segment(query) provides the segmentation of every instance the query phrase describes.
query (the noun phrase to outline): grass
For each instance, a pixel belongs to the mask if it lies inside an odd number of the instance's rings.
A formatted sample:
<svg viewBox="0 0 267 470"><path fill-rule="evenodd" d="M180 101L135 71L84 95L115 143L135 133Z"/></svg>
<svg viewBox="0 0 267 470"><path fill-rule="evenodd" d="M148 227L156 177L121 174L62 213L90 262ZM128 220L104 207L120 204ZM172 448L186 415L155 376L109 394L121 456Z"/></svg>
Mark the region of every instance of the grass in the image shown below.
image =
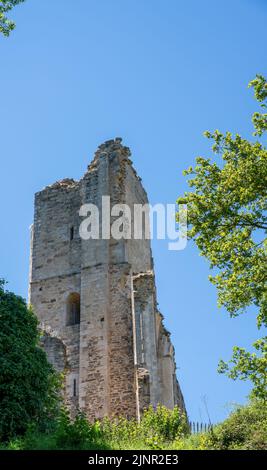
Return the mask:
<svg viewBox="0 0 267 470"><path fill-rule="evenodd" d="M74 445L63 445L59 446L58 444L56 435L37 434L28 439L24 439L20 438L14 439L7 444L0 446L0 450L45 450L124 450L149 450L153 449L164 450L201 450L202 442L207 437L203 434L192 435L186 438L176 440L172 442L162 442L161 445L152 445L142 440L138 440L130 441L126 439L120 443L116 440L112 441L102 441L86 442Z"/></svg>

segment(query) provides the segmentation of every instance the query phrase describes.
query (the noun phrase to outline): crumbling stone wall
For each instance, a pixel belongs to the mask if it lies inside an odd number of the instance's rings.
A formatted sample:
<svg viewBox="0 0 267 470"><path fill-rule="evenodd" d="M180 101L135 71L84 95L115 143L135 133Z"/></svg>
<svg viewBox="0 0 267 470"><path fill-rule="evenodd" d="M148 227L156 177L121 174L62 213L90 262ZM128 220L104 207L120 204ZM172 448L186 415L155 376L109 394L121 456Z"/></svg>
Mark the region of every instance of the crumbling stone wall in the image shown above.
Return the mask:
<svg viewBox="0 0 267 470"><path fill-rule="evenodd" d="M47 187L35 195L34 223L32 228L29 299L46 333L43 344L49 359L57 369L65 372L65 383L64 398L73 415L80 407L90 419L122 415L130 417L137 416L150 404L163 403L171 409L176 403L184 409L183 399L175 374L174 350L157 309L156 292L150 240L81 239L79 235L79 210L82 204L94 202L100 209L100 222L102 218L101 208L102 196L110 196L112 204L128 204L132 210L135 203L145 204L149 201L130 159L130 149L121 145L121 138L103 143L98 149L92 162L81 180L66 179ZM80 299L79 324L71 324L67 321L68 303L71 294Z"/></svg>

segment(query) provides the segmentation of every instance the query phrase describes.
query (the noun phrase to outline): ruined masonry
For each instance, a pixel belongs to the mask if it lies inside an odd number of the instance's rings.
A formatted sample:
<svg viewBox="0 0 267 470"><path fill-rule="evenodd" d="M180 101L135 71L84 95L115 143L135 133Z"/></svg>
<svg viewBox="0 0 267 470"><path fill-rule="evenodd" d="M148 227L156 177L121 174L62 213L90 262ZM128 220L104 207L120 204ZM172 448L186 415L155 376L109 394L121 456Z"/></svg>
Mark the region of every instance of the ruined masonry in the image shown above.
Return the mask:
<svg viewBox="0 0 267 470"><path fill-rule="evenodd" d="M29 299L39 319L44 332L42 343L50 361L57 370L65 373L65 401L74 416L78 409L83 410L90 419L123 415L127 417L138 417L149 404L155 406L160 403L171 409L177 404L185 411L184 402L176 376L174 352L169 333L163 325L163 318L157 307L155 280L149 240L116 240L112 239L84 240L79 236L79 227L82 220L79 214L80 206L86 203L95 203L99 208L101 221L101 210L102 196L109 195L111 199L111 207L115 204L127 204L132 208L135 203L142 204L148 203L147 195L132 165L129 149L121 144L120 138L106 142L99 147L92 162L81 180L65 179L47 187L35 195L34 223L32 229Z"/></svg>

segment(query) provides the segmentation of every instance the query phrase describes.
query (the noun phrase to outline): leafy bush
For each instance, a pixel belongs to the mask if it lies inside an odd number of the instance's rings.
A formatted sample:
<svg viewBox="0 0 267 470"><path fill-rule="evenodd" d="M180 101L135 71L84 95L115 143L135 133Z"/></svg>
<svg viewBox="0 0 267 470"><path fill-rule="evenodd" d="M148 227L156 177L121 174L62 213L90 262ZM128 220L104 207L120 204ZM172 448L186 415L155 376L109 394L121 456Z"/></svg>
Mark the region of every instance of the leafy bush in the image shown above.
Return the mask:
<svg viewBox="0 0 267 470"><path fill-rule="evenodd" d="M155 411L151 408L145 413L140 423L133 419L129 420L122 418L111 419L107 418L92 424L88 422L85 416L81 413L72 421L68 412L64 409L55 424L54 430L47 433L40 433L37 427L30 425L24 437L13 439L8 444L0 446L1 449L21 450L25 449L36 450L72 449L81 450L114 449L142 450L147 449L182 450L226 450L236 449L267 450L267 415L266 404L258 401L236 409L225 421L208 433L189 434L188 427L185 417L176 410L171 411L159 406Z"/></svg>
<svg viewBox="0 0 267 470"><path fill-rule="evenodd" d="M231 449L256 450L267 450L267 403L258 399L243 407L239 407L222 423L216 426L210 436L209 447L216 449L220 449L224 450Z"/></svg>
<svg viewBox="0 0 267 470"><path fill-rule="evenodd" d="M127 419L123 417L113 419L105 418L100 422L99 421L100 430L104 439L112 443L119 448L124 447L126 442L133 442L140 437L139 432L139 428L138 424L135 419Z"/></svg>
<svg viewBox="0 0 267 470"><path fill-rule="evenodd" d="M55 436L58 447L63 447L78 448L89 440L91 436L91 426L82 413L79 413L72 423L69 414L66 410L62 410L61 414L59 418Z"/></svg>
<svg viewBox="0 0 267 470"><path fill-rule="evenodd" d="M208 433L199 433L197 434L192 434L188 436L184 437L179 437L171 443L170 447L168 448L171 450L206 450L210 448L211 447L210 438L210 434Z"/></svg>
<svg viewBox="0 0 267 470"><path fill-rule="evenodd" d="M158 405L155 411L151 405L144 413L142 417L140 425L141 431L144 437L148 437L157 436L164 441L171 441L178 437L182 437L189 434L189 430L188 423L186 417L177 406L172 410L169 409L162 405Z"/></svg>
<svg viewBox="0 0 267 470"><path fill-rule="evenodd" d="M30 423L34 422L44 429L49 421L53 419L58 409L59 379L52 367L48 362L44 351L38 346L39 336L37 319L31 309L27 308L26 302L21 298L10 292L4 290L4 281L0 281L0 318L1 322L0 337L0 441L7 440L17 435L24 435Z"/></svg>
<svg viewBox="0 0 267 470"><path fill-rule="evenodd" d="M69 412L65 409L63 409L58 419L55 434L54 433L56 447L64 449L103 449L107 447L105 443L104 435L100 428L100 423L97 421L93 424L88 421L84 413L80 412L77 415L74 420L71 420Z"/></svg>
<svg viewBox="0 0 267 470"><path fill-rule="evenodd" d="M158 405L155 411L151 405L143 414L140 423L137 423L135 419L128 420L122 417L112 420L106 418L101 422L100 426L102 434L106 441L112 444L116 448L123 449L127 449L130 443L131 448L141 448L137 446L142 445L142 448L151 449L162 449L166 444L179 437L181 438L189 434L189 427L185 416L177 406L172 411L162 405Z"/></svg>

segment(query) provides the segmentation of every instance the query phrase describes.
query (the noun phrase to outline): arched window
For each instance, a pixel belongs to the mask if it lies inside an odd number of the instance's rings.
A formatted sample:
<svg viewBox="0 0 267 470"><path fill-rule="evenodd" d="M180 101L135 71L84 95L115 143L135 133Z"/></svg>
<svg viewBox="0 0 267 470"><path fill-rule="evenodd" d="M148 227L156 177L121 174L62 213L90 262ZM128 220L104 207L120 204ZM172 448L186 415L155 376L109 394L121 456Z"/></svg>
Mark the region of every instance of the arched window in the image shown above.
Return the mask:
<svg viewBox="0 0 267 470"><path fill-rule="evenodd" d="M72 293L68 296L67 303L67 313L66 324L67 326L79 324L80 322L80 295L77 293Z"/></svg>

